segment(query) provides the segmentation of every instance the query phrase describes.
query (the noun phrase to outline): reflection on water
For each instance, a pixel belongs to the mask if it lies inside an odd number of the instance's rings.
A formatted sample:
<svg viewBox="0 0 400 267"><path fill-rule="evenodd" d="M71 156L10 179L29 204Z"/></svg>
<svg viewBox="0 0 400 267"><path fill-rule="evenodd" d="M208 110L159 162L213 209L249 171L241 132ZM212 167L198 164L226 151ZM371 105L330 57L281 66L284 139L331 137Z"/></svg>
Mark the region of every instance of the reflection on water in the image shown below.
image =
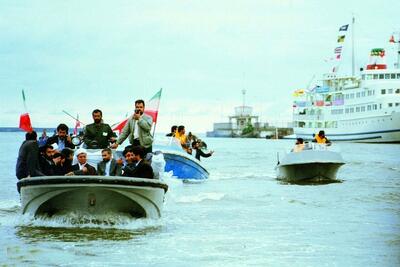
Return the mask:
<svg viewBox="0 0 400 267"><path fill-rule="evenodd" d="M65 242L90 241L101 240L110 240L119 241L128 240L147 235L147 234L161 231L162 226L148 228L137 230L113 229L91 228L82 228L74 227L76 228L62 227L47 227L43 226L39 227L35 226L16 226L16 236L28 242L58 241Z"/></svg>

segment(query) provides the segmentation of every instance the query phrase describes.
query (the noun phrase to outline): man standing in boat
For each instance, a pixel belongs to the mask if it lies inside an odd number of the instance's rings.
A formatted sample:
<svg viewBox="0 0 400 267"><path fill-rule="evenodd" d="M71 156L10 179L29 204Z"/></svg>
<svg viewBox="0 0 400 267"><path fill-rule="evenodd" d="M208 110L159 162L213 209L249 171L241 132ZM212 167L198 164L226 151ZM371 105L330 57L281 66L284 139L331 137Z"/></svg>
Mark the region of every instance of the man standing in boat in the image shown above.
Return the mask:
<svg viewBox="0 0 400 267"><path fill-rule="evenodd" d="M84 130L84 136L83 140L86 145L88 149L103 149L108 147L110 141L115 141L115 135L109 125L102 122L102 111L96 108L92 113L92 118L93 116L94 123L87 125Z"/></svg>
<svg viewBox="0 0 400 267"><path fill-rule="evenodd" d="M43 176L44 175L40 168L39 157L39 148L37 140L37 132L33 131L26 133L25 138L26 139L22 144L20 148L16 166L16 175L19 180L26 177Z"/></svg>
<svg viewBox="0 0 400 267"><path fill-rule="evenodd" d="M145 106L145 102L140 99L135 101L135 113L129 118L120 135L116 143L111 146L114 150L115 149L124 142L129 135L129 141L131 145L135 146L139 145L145 147L145 154L152 152L152 148L153 138L150 132L153 120L151 116L144 114Z"/></svg>
<svg viewBox="0 0 400 267"><path fill-rule="evenodd" d="M53 136L48 138L46 142L46 145L53 145L55 142L57 145L57 149L58 151L62 151L65 148L69 148L74 149L74 146L71 141L71 137L68 134L68 130L69 130L67 125L63 123L62 123L57 126L57 135L53 135Z"/></svg>

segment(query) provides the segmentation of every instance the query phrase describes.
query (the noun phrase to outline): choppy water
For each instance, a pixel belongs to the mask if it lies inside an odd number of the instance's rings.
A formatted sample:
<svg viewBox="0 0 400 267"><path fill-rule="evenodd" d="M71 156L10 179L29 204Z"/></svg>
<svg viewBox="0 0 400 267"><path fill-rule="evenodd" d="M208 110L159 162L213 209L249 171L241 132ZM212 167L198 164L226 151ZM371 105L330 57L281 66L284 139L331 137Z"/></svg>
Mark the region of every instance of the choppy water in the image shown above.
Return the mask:
<svg viewBox="0 0 400 267"><path fill-rule="evenodd" d="M99 225L88 222L78 227L67 218L33 220L20 215L19 195L16 191L14 169L17 152L24 135L20 133L0 133L0 263L10 266L207 266L400 266L400 145L385 145L344 143L339 145L347 164L341 168L338 175L344 182L321 185L291 185L278 182L275 178L276 153L289 148L293 141L278 141L258 139L206 139L208 146L216 151L213 157L203 160L211 175L208 181L198 184L188 184L168 178L169 187L162 219L132 221L120 217L114 225L106 223Z"/></svg>

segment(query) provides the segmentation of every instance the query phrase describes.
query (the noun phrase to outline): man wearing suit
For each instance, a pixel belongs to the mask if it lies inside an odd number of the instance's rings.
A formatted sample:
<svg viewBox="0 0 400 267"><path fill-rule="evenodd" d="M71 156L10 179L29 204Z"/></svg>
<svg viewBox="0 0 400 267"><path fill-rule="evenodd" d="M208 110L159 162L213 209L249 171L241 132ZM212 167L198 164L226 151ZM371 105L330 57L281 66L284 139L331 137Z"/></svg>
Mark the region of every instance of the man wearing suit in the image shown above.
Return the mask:
<svg viewBox="0 0 400 267"><path fill-rule="evenodd" d="M53 135L53 136L48 138L46 142L46 145L53 145L55 142L57 145L57 150L61 152L64 148L67 148L74 149L74 146L71 141L71 137L68 134L68 127L67 125L62 123L57 126L57 135Z"/></svg>
<svg viewBox="0 0 400 267"><path fill-rule="evenodd" d="M151 166L148 162L144 160L145 148L141 146L134 146L124 154L127 161L128 162L130 162L129 157L130 159L132 153L132 163L128 163L123 169L123 176L131 177L148 178L153 179L154 175L153 170Z"/></svg>
<svg viewBox="0 0 400 267"><path fill-rule="evenodd" d="M110 148L106 148L102 150L102 155L103 161L99 162L97 165L97 169L98 175L105 176L120 176L121 174L121 165L117 164L116 160L112 158L112 152Z"/></svg>
<svg viewBox="0 0 400 267"><path fill-rule="evenodd" d="M72 165L72 172L67 173L66 175L96 175L97 173L95 168L87 163L87 154L85 150L83 149L79 149L77 152L77 157L78 163L74 165Z"/></svg>
<svg viewBox="0 0 400 267"><path fill-rule="evenodd" d="M22 144L19 150L17 162L16 167L16 175L18 179L21 179L27 177L42 176L46 175L41 171L39 160L39 148L37 140L37 132L34 131L26 133L25 138L26 139Z"/></svg>
<svg viewBox="0 0 400 267"><path fill-rule="evenodd" d="M111 147L115 149L116 148L125 141L129 135L129 141L131 145L135 146L139 145L145 147L145 154L152 152L152 148L153 138L150 132L151 130L153 120L151 116L144 114L145 104L143 100L140 99L135 101L135 111L134 115L129 118L120 135L117 141Z"/></svg>

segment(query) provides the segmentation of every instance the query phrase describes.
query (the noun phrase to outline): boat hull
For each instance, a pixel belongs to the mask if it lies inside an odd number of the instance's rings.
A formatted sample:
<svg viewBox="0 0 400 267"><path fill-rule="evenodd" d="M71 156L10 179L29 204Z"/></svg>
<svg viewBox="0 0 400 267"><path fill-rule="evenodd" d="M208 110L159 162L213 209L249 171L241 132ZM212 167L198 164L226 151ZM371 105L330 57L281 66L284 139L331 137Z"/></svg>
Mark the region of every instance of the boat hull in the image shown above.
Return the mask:
<svg viewBox="0 0 400 267"><path fill-rule="evenodd" d="M166 151L162 151L164 155L164 158L166 162L165 171L167 172L172 171L174 176L178 177L176 178L187 180L185 179L203 180L208 178L209 174L207 170L202 166L198 160L194 158L189 155L187 156L177 152L171 151L170 152Z"/></svg>
<svg viewBox="0 0 400 267"><path fill-rule="evenodd" d="M277 166L277 175L278 179L284 180L292 182L307 181L320 182L322 181L337 180L337 173L340 167L345 164L340 154L336 152L328 151L305 150L305 151L294 153L289 153Z"/></svg>
<svg viewBox="0 0 400 267"><path fill-rule="evenodd" d="M22 214L29 214L35 217L40 216L46 216L50 217L57 214L63 214L74 213L95 216L100 216L112 213L123 214L135 218L150 218L155 219L161 217L161 213L163 205L164 195L169 187L166 184L158 180L152 179L121 177L117 176L113 177L95 176L51 176L47 177L34 177L22 179L17 183L21 194Z"/></svg>

